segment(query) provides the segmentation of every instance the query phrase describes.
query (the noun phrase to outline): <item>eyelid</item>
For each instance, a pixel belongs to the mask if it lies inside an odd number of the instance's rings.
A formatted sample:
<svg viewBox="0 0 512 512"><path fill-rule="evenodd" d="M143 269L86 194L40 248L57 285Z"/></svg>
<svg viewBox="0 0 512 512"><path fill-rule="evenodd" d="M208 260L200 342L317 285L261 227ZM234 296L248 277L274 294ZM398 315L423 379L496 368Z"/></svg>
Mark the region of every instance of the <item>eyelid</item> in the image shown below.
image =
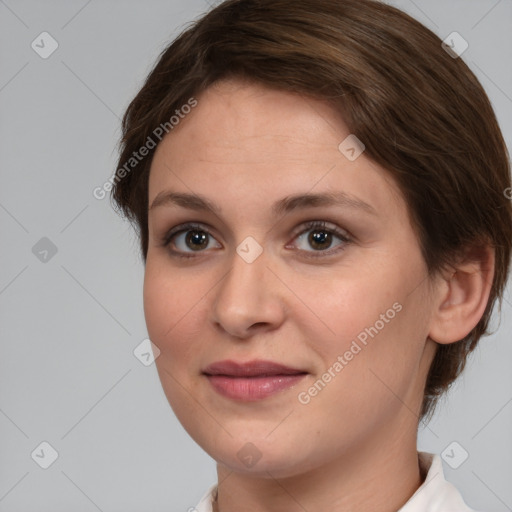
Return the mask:
<svg viewBox="0 0 512 512"><path fill-rule="evenodd" d="M315 220L311 221L307 221L303 223L294 231L293 238L294 239L308 231L315 229L323 229L338 236L342 238L351 239L353 238L351 234L346 230L340 228L333 223L323 220Z"/></svg>
<svg viewBox="0 0 512 512"><path fill-rule="evenodd" d="M161 244L166 247L171 241L173 237L183 232L195 230L199 231L203 231L207 233L213 237L213 233L214 229L206 223L198 222L185 222L174 227L170 230L164 233L163 237L161 239Z"/></svg>

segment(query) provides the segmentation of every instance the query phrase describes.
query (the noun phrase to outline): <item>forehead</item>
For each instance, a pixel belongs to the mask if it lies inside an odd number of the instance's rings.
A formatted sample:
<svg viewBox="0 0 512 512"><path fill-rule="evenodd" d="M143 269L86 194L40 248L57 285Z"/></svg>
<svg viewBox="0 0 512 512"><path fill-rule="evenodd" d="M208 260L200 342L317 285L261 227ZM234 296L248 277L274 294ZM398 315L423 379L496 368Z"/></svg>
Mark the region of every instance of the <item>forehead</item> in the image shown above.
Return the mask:
<svg viewBox="0 0 512 512"><path fill-rule="evenodd" d="M402 198L397 186L386 171L366 157L364 152L356 160L349 160L339 145L351 135L339 112L325 102L295 93L270 89L258 84L230 80L216 83L197 97L198 104L158 146L151 166L149 192L149 204L165 188L186 192L193 190L204 195L220 195L226 201L225 187L238 190L240 197L248 198L257 194L270 200L274 196L320 190L341 191L354 195L364 196L365 200L379 208L389 207L390 195L396 203Z"/></svg>
<svg viewBox="0 0 512 512"><path fill-rule="evenodd" d="M340 131L349 133L340 115L327 103L296 93L268 88L260 84L233 80L225 80L214 84L198 97L198 106L174 133L184 132L184 137L194 134L191 141L198 149L218 147L222 152L221 157L225 156L225 150L231 150L231 157L236 157L237 149L243 150L244 157L251 148L264 144L269 150L279 148L284 152L298 145L307 148L332 148L334 143L336 149ZM196 123L191 122L195 117ZM265 156L260 153L261 159Z"/></svg>

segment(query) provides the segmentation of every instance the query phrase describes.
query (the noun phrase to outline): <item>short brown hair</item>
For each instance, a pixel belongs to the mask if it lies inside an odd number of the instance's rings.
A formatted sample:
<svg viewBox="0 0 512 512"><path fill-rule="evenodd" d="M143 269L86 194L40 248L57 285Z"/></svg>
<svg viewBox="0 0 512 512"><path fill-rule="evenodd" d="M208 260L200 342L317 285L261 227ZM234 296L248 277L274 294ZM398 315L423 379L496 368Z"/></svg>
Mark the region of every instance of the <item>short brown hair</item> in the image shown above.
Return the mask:
<svg viewBox="0 0 512 512"><path fill-rule="evenodd" d="M125 172L117 175L112 192L114 204L134 225L139 235L144 262L148 246L148 177L154 149L131 170L126 173L126 163L138 149L146 144L157 126L162 126L192 95L198 95L217 80L234 77L256 82L275 89L296 92L326 101L341 113L347 126L365 145L365 155L385 168L398 184L406 202L430 276L454 262L469 246L486 244L495 249L495 271L489 300L484 314L478 324L463 340L438 347L426 381L421 417L432 412L439 396L447 389L464 368L467 357L482 336L488 334L488 326L495 301L502 298L508 275L512 240L512 208L505 191L510 189L510 170L507 149L490 102L479 81L464 62L445 51L438 36L402 11L375 0L227 0L206 14L181 33L161 54L158 61L124 115L118 172L124 164Z"/></svg>

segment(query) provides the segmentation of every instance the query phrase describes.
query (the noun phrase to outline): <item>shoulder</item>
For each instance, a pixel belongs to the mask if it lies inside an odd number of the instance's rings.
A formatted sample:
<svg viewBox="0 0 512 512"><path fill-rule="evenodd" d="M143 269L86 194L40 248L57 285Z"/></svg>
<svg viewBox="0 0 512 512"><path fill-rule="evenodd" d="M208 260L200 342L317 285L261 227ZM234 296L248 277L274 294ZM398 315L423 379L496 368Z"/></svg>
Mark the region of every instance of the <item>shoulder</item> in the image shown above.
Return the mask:
<svg viewBox="0 0 512 512"><path fill-rule="evenodd" d="M458 490L452 483L448 482L445 478L441 457L439 455L425 452L418 452L419 465L424 475L426 472L426 477L422 485L418 488L414 494L398 512L477 512L467 506Z"/></svg>

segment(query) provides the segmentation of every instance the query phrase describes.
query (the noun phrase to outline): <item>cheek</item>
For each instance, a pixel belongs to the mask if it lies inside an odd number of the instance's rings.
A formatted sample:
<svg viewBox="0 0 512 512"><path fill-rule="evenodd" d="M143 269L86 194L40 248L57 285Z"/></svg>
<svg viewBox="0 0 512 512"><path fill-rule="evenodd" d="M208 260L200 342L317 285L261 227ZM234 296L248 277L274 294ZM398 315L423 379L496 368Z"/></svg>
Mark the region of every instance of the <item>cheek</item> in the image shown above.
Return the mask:
<svg viewBox="0 0 512 512"><path fill-rule="evenodd" d="M309 293L305 302L310 311L304 319L308 324L308 331L317 330L318 336L322 338L322 344L318 347L324 354L342 354L349 349L352 341L359 340L362 347L365 341L371 339L372 334L380 333L387 330L391 324L395 323L399 316L400 304L396 304L401 295L400 284L391 285L377 275L344 275L337 279L332 279L325 281L324 286L317 288L314 293Z"/></svg>
<svg viewBox="0 0 512 512"><path fill-rule="evenodd" d="M421 312L422 302L419 296L405 295L397 289L391 300L384 294L385 300L375 302L371 307L360 308L353 311L351 332L339 339L337 347L330 346L330 356L326 364L327 368L332 367L338 356L342 356L342 367L325 397L326 401L339 404L344 410L359 411L361 421L372 416L376 418L391 411L397 412L402 405L402 401L409 403L413 396L412 389L421 394L421 376L419 372L427 329L427 319Z"/></svg>
<svg viewBox="0 0 512 512"><path fill-rule="evenodd" d="M190 382L190 374L196 371L195 364L197 360L197 347L194 343L194 337L190 327L196 325L201 321L196 316L202 313L197 304L200 298L192 285L187 287L178 274L170 273L148 257L145 271L143 295L144 299L144 313L148 333L151 340L160 350L160 355L155 361L163 389L173 410L177 413L187 400L187 395L184 391L183 384Z"/></svg>
<svg viewBox="0 0 512 512"><path fill-rule="evenodd" d="M377 267L371 271L332 280L321 290L317 289L309 298L310 303L315 305L315 311L322 323L310 314L308 323L303 323L303 328L309 332L310 346L322 360L321 372L332 368L331 372L337 375L332 391L339 385L346 389L349 382L358 386L348 386L353 397L362 394L377 396L387 393L385 384L379 381L379 377L390 387L402 395L418 368L427 331L427 303L423 285L415 289L412 283L417 283L423 275L421 264L416 266L411 263L407 270L402 269L399 264ZM340 392L334 399L346 399L345 392ZM319 337L314 338L315 327Z"/></svg>
<svg viewBox="0 0 512 512"><path fill-rule="evenodd" d="M175 280L171 280L165 273L159 271L148 257L144 279L144 312L147 329L150 340L160 349L160 356L155 360L163 385L165 382L164 388L167 393L172 391L174 381L171 375L180 379L184 377L179 373L187 366L179 363L186 359L187 344L182 341L180 330L187 318L185 309L187 302Z"/></svg>
<svg viewBox="0 0 512 512"><path fill-rule="evenodd" d="M172 327L175 322L177 301L176 294L170 290L170 283L166 280L164 275L158 273L150 263L147 263L144 279L143 298L145 319L150 339L162 349L160 345L161 341L165 339L167 333Z"/></svg>
<svg viewBox="0 0 512 512"><path fill-rule="evenodd" d="M201 355L207 345L208 337L204 335L208 317L208 291L214 284L216 280L211 280L197 272L193 274L179 270L171 271L166 263L157 258L152 258L148 255L144 279L143 299L145 320L149 337L161 351L160 356L156 361L157 365L166 369L177 377L189 380L192 375L198 372L202 361Z"/></svg>
<svg viewBox="0 0 512 512"><path fill-rule="evenodd" d="M190 280L190 277L186 278L178 272L169 272L161 262L148 254L144 279L143 299L145 320L151 339L156 342L159 340L165 348L168 339L174 338L177 330L189 321L189 315L194 312L194 308L200 301L201 296L200 292Z"/></svg>

